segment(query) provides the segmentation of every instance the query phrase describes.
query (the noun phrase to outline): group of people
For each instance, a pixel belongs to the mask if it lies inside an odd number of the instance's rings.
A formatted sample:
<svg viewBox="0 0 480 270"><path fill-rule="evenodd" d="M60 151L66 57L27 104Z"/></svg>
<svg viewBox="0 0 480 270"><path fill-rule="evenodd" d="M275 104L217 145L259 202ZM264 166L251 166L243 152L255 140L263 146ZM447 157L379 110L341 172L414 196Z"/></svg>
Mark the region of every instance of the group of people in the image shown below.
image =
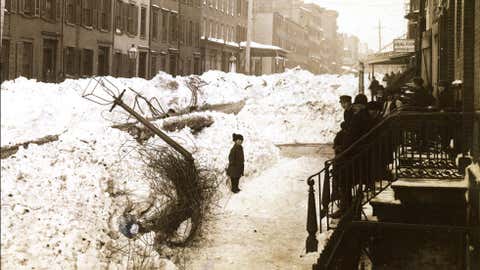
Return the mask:
<svg viewBox="0 0 480 270"><path fill-rule="evenodd" d="M352 101L352 97L346 95L340 96L340 103L344 111L344 119L340 126L341 130L336 135L334 142L334 149L336 157L336 161L333 165L333 186L332 199L340 201L338 215L340 215L344 209L351 201L351 192L352 184L349 179L354 176L349 170L339 165L352 158L353 153L358 153L359 149L351 149L352 145L371 130L390 114L396 110L433 111L447 111L458 110L460 107L458 94L452 89L448 83L440 82L438 86L438 99L436 100L430 91L424 86L424 82L422 78L418 77L413 78L412 82L399 87L394 84L384 87L374 77L369 87L372 93L372 97L369 103L365 94L358 94ZM388 149L385 146L380 159L383 164L374 164L380 171L381 175L388 177L388 164L392 162L392 155L393 149ZM374 181L370 175L359 175L368 183ZM397 75L391 74L388 79L394 80ZM353 148L364 146L360 141ZM425 139L421 133L419 135L420 140ZM371 168L364 168L363 171L369 171ZM350 151L344 151L351 147ZM385 172L381 171L385 168Z"/></svg>

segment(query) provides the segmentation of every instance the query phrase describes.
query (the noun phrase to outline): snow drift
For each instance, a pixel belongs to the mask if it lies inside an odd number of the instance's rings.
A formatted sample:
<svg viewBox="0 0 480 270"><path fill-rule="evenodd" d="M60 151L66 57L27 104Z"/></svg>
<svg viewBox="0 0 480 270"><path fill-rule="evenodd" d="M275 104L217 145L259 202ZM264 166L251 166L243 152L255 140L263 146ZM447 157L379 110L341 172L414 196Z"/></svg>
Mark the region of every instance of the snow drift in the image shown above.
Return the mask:
<svg viewBox="0 0 480 270"><path fill-rule="evenodd" d="M118 247L130 244L128 240L117 232L116 221L127 201L140 203L150 196L149 186L141 178L143 166L134 151L138 144L128 133L112 128L113 123L123 123L128 117L117 107L112 114L108 112L109 106L101 106L81 98L81 92L89 83L88 79L68 80L59 84L48 84L20 78L13 81L4 82L1 87L1 146L9 146L49 135L59 135L59 140L51 143L21 147L16 154L2 161L1 170L2 176L1 267L7 269L47 268L52 269L123 269L128 263L126 256L118 252ZM274 143L309 142L330 142L342 116L337 97L342 94L353 94L356 90L356 79L351 75L344 76L328 75L316 76L303 70L291 70L284 73L258 77L212 71L195 78L200 85L197 92L197 106L228 103L246 100L246 105L238 115L215 112L197 112L213 119L213 125L195 134L187 127L181 130L167 133L193 153L197 162L223 178L233 131L245 136L246 176L254 176L275 164L280 155ZM187 82L193 77L173 77L160 72L153 80L116 78L106 77L119 88L130 87L150 98L156 97L163 109L180 109L192 104L192 91ZM155 265L159 268L173 267L170 262L158 258ZM159 138L153 137L148 142L162 144ZM131 104L133 96L127 95L124 102ZM157 120L156 125L161 126L163 120Z"/></svg>

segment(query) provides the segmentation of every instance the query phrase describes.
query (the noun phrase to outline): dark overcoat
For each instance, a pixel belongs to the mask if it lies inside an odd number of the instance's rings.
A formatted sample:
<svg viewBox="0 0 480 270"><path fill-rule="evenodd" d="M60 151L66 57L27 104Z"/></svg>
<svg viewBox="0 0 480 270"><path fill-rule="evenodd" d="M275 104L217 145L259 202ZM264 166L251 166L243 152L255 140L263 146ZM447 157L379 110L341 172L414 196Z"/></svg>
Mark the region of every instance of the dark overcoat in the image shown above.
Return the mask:
<svg viewBox="0 0 480 270"><path fill-rule="evenodd" d="M234 145L231 150L229 156L229 165L227 171L228 176L232 177L233 178L240 178L244 173L244 155L243 148L241 145L235 144Z"/></svg>

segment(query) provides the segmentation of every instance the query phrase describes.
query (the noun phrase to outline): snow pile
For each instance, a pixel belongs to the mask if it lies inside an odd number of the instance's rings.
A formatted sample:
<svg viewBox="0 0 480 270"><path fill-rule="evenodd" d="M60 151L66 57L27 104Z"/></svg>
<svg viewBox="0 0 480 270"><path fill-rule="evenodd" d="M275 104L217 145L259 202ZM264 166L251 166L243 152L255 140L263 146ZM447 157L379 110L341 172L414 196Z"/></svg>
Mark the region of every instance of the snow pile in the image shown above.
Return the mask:
<svg viewBox="0 0 480 270"><path fill-rule="evenodd" d="M110 129L103 134L96 134L96 138L79 137L68 132L62 135L59 141L39 146L31 145L26 149L21 148L14 156L2 161L2 192L1 196L2 208L1 236L2 242L2 268L9 269L96 269L126 265L128 259L113 248L129 243L125 238L117 233L115 218L120 215L125 205L125 198L115 197L119 191L134 188L137 194L148 196L148 186L143 183L135 169L141 169L142 165L132 158L125 158L130 148L124 144L130 140L129 135L118 130Z"/></svg>
<svg viewBox="0 0 480 270"><path fill-rule="evenodd" d="M345 75L341 76L329 75L315 76L308 71L298 70L291 70L281 74L266 77L267 84L264 98L252 98L248 100L246 105L239 115L239 119L255 119L252 123L257 130L262 130L262 136L272 140L276 143L323 143L332 142L336 132L339 128L339 123L343 121L343 110L339 103L339 96L345 94L354 96L358 90L357 79L352 75Z"/></svg>
<svg viewBox="0 0 480 270"><path fill-rule="evenodd" d="M68 80L59 84L47 84L21 78L1 85L1 146L17 144L49 135L59 135L59 140L39 146L31 144L25 150L22 146L16 154L1 161L2 211L1 216L2 268L11 269L70 269L121 268L127 264L127 257L115 248L128 245L127 239L118 233L116 220L125 207L127 199L141 205L150 195L150 190L142 178L143 166L136 155L137 142L126 132L111 128L112 124L126 121L127 115L118 107L110 114L108 106L102 106L81 98L82 91L91 83L88 79ZM232 133L242 133L245 138L244 146L246 162L245 173L249 181L275 164L280 156L273 143L286 142L324 142L330 140L342 114L338 102L338 94L351 94L355 87L353 76L337 77L333 75L316 76L300 70L292 70L285 73L258 77L212 71L198 77L173 77L161 72L152 80L105 77L120 89L131 87L149 98L156 97L163 109L185 108L192 103L192 91L186 84L193 79L200 83L197 105L229 103L247 99L247 104L238 116L216 112L201 112L212 117L215 123L195 135L188 128L168 134L191 151L199 165L207 168L226 180L225 171L228 153L232 145ZM124 99L127 104L133 104L134 96L129 91ZM162 270L166 261L157 259L158 268ZM154 136L147 143L163 143ZM160 126L163 120L159 120L155 122ZM146 109L144 115L150 116Z"/></svg>

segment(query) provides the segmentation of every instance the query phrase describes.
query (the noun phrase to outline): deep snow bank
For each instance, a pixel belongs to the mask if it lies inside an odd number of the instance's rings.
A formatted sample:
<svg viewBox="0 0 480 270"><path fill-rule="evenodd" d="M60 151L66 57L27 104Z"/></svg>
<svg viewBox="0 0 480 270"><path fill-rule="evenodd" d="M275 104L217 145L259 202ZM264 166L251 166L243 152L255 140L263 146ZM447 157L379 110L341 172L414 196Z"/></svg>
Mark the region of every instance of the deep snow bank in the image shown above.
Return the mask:
<svg viewBox="0 0 480 270"><path fill-rule="evenodd" d="M26 149L22 148L13 156L1 162L2 205L1 234L2 242L2 268L8 269L29 268L70 269L123 268L127 263L125 255L118 252L118 247L128 245L128 240L117 232L116 219L124 209L127 199L135 203L140 203L150 196L150 190L142 178L143 166L134 152L138 145L127 133L111 128L112 124L124 121L127 115L118 108L109 114L109 106L101 106L81 98L81 91L89 84L89 80L68 80L59 84L47 84L21 78L2 84L1 97L1 146L27 141L48 135L61 134L58 141L39 146L31 145ZM247 104L238 116L212 112L202 112L213 117L215 124L194 136L188 128L168 134L192 152L198 164L215 172L223 178L233 131L241 133L245 136L246 176L253 176L273 165L279 156L273 142L312 141L328 141L341 114L337 96L352 91L354 78L350 76L339 77L332 75L316 76L300 70L292 70L282 74L257 77L213 71L194 78L202 83L197 95L199 104L217 104L247 100ZM190 105L193 96L186 83L190 78L174 78L161 72L153 80L113 78L106 78L120 87L131 87L148 97L156 97L164 108L178 108ZM130 94L124 98L130 105L134 97ZM161 143L158 138L152 137L148 143ZM158 268L166 262L157 258Z"/></svg>

